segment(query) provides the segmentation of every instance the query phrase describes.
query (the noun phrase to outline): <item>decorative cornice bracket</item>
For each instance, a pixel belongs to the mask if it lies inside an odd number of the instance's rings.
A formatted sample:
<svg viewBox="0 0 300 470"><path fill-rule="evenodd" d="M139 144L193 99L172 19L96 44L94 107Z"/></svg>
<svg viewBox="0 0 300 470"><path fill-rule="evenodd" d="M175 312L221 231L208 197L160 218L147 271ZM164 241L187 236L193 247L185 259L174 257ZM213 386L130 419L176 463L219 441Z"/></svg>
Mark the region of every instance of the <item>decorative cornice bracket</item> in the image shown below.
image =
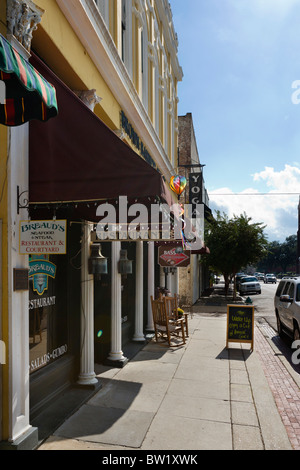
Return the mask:
<svg viewBox="0 0 300 470"><path fill-rule="evenodd" d="M7 34L9 41L12 36L30 53L31 43L33 35L33 31L36 30L38 25L41 21L42 15L44 14L44 10L35 5L33 1L29 0L7 0Z"/></svg>

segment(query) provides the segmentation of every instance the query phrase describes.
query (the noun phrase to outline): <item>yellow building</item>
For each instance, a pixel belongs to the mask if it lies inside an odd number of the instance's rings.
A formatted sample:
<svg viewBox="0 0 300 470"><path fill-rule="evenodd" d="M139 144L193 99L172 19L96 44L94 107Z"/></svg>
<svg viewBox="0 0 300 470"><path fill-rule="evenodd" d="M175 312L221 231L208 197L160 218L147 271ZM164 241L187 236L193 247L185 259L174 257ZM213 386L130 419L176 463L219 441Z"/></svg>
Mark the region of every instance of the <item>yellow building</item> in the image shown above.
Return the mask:
<svg viewBox="0 0 300 470"><path fill-rule="evenodd" d="M139 203L149 208L155 201L170 204L176 201L167 187L170 177L176 173L178 139L177 84L183 78L177 55L178 44L169 3L165 0L55 0L2 0L0 6L0 120L0 205L1 271L0 350L1 448L33 449L46 431L41 426L40 414L52 406L60 395L76 385L88 390L100 386L95 369L95 362L106 362L122 368L128 360L124 349L127 343L144 343L146 331L152 329L149 299L160 282L160 270L157 264L157 251L152 240L111 239L95 245L96 211L103 202L119 209L120 195L130 204ZM130 267L127 277L122 274L121 265ZM93 269L95 264L101 275L100 280Z"/></svg>

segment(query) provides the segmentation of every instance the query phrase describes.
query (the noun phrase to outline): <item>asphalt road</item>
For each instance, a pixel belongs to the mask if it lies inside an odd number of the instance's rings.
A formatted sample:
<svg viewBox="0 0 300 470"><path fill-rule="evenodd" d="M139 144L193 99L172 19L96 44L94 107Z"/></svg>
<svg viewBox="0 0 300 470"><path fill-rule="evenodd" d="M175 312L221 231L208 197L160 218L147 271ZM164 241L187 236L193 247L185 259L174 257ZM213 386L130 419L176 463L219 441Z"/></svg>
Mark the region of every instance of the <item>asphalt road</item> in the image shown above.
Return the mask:
<svg viewBox="0 0 300 470"><path fill-rule="evenodd" d="M252 301L255 308L255 318L261 317L265 319L268 324L277 332L277 328L276 321L274 305L274 298L276 290L278 286L278 282L275 284L264 284L261 280L261 294L259 295L253 294L255 295L249 295Z"/></svg>

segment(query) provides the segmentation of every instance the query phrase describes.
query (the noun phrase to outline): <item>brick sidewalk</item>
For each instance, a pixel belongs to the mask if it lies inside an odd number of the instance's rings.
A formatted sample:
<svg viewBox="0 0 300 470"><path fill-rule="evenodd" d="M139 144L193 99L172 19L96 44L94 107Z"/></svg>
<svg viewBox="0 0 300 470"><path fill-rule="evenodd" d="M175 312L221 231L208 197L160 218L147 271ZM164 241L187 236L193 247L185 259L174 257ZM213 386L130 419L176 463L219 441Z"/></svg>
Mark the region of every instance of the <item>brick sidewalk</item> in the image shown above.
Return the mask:
<svg viewBox="0 0 300 470"><path fill-rule="evenodd" d="M286 429L292 446L294 450L300 450L300 391L298 386L276 353L265 338L259 328L255 329L255 349L258 355L261 360L264 372L267 379L279 412ZM280 352L289 361L292 354L293 350L288 348L273 330L273 338L270 332L270 327L268 335L272 341L280 347ZM294 370L300 375L300 368L294 367Z"/></svg>

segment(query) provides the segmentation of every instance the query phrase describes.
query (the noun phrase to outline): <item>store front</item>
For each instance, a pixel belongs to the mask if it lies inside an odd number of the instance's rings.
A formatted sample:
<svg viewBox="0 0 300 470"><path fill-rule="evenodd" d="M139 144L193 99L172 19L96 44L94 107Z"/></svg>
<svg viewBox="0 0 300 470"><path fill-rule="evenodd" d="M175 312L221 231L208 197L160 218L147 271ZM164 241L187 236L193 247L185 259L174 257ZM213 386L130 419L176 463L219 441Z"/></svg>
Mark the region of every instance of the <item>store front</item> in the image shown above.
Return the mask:
<svg viewBox="0 0 300 470"><path fill-rule="evenodd" d="M79 372L80 328L80 273L76 265L76 254L80 249L80 225L69 225L67 237L67 253L62 255L29 255L29 356L30 378L30 412L32 420L61 393L77 380Z"/></svg>
<svg viewBox="0 0 300 470"><path fill-rule="evenodd" d="M107 260L107 270L99 279L90 272L88 266L93 241L91 235L97 222L97 209L100 204L107 203L117 208L120 196L126 196L127 204L141 202L149 207L158 201L173 205L174 201L161 175L115 135L38 57L33 55L32 63L56 88L59 111L58 117L43 128L37 120L30 123L29 155L30 213L32 220L43 218L53 220L63 218L67 219L68 241L66 254L46 257L42 260L33 258L29 261L34 267L37 262L49 263L51 274L47 278L32 274L30 285L30 372L31 412L33 416L67 387L78 382L91 386L98 382L93 371L94 362L104 363L110 355L110 363L123 366L126 362L123 358L121 348L135 336L137 341L141 340L144 320L143 315L147 308L147 299L143 297L144 286L146 282L147 265L143 260L148 254L142 243L128 240L101 242L101 255ZM118 270L121 249L127 251L128 259L132 261L132 272L125 277ZM88 364L89 370L82 369ZM141 323L138 315L142 315Z"/></svg>

